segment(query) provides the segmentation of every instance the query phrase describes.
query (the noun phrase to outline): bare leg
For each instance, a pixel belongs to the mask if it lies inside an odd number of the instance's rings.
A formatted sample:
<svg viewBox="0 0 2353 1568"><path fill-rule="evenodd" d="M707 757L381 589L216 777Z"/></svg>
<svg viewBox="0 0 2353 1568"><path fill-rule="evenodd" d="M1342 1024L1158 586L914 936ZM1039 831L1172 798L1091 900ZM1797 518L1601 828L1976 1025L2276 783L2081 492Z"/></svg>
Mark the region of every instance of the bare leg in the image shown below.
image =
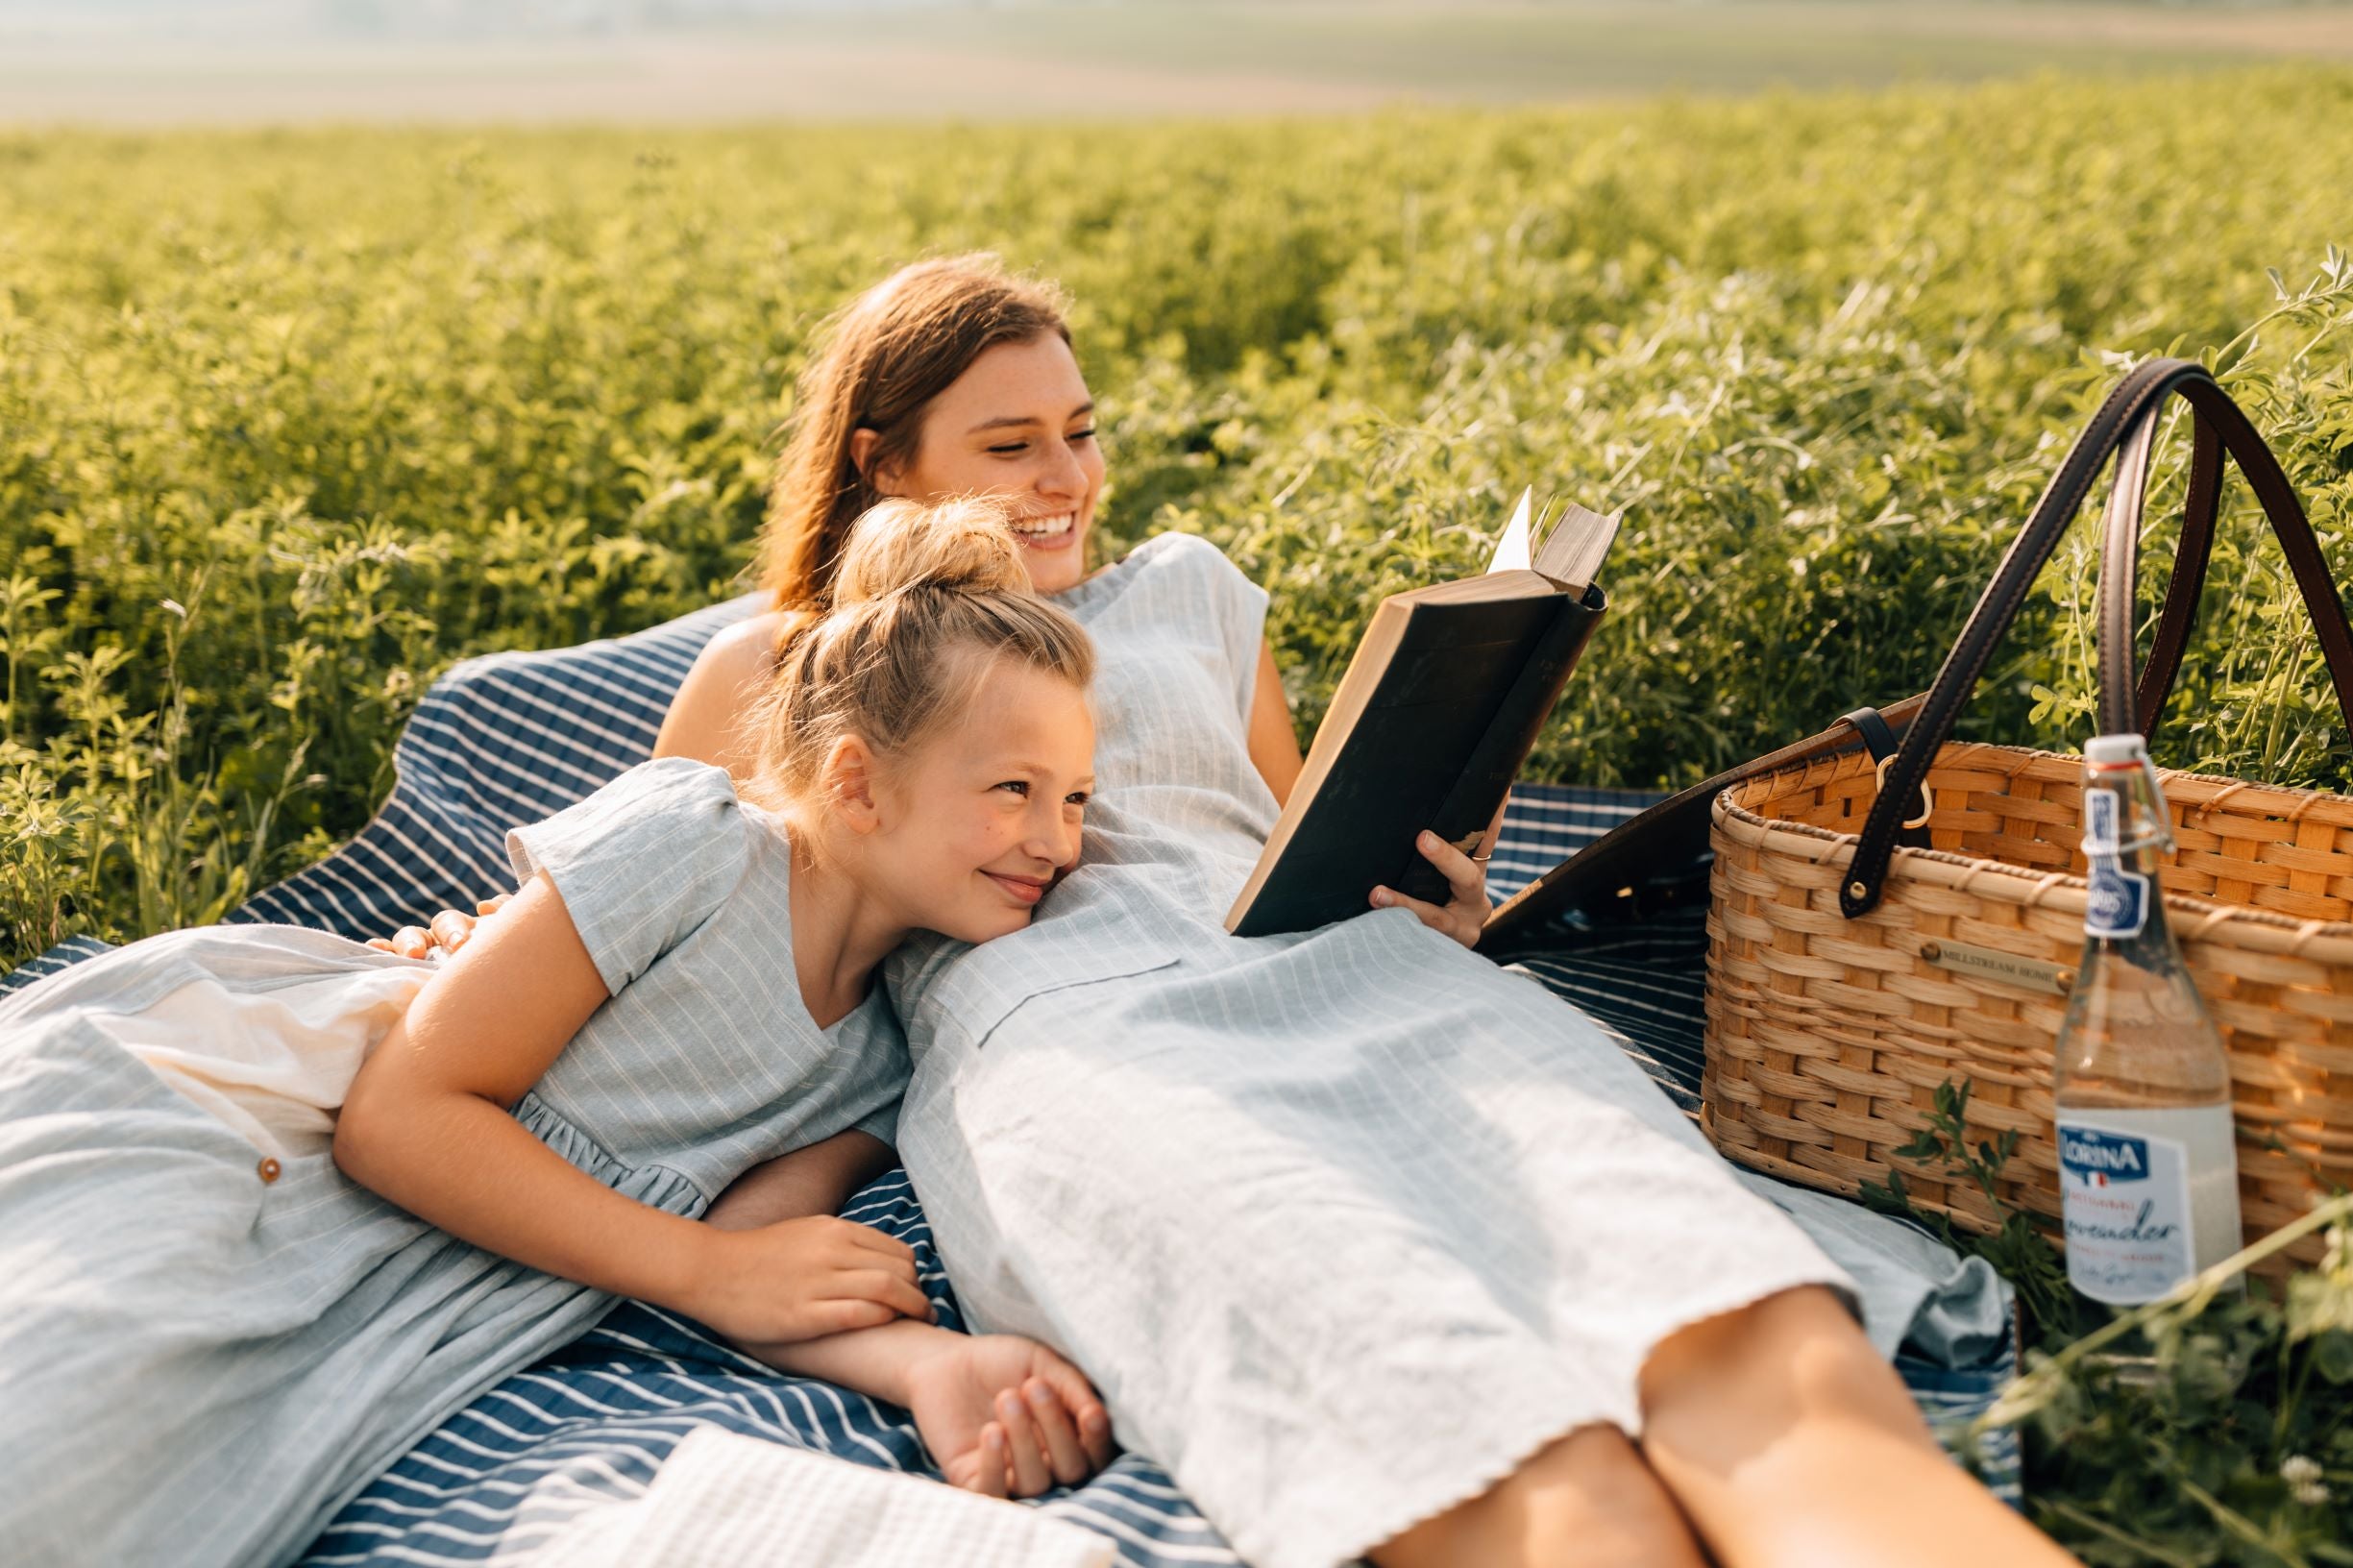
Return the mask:
<svg viewBox="0 0 2353 1568"><path fill-rule="evenodd" d="M1654 1350L1641 1378L1646 1422L1642 1455L1715 1556L1728 1568L1878 1568L1898 1562L1908 1568L2042 1568L2074 1560L1955 1465L1936 1445L1902 1384L1830 1291L1808 1286L1681 1330Z"/></svg>
<svg viewBox="0 0 2353 1568"><path fill-rule="evenodd" d="M1689 1527L1630 1440L1615 1426L1596 1425L1579 1429L1541 1451L1488 1491L1408 1531L1369 1554L1378 1568L1700 1568L1703 1560Z"/></svg>

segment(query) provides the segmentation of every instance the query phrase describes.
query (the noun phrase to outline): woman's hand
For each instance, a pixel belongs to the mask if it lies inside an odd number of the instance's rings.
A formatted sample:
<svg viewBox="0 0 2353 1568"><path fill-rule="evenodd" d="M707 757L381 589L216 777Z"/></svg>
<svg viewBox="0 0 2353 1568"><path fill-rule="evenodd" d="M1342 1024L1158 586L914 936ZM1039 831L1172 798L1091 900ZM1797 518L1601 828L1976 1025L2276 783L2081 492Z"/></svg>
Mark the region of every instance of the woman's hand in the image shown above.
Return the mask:
<svg viewBox="0 0 2353 1568"><path fill-rule="evenodd" d="M708 1244L693 1286L674 1305L728 1337L751 1345L783 1345L891 1323L903 1316L928 1324L934 1312L919 1283L913 1250L905 1243L864 1225L829 1216L813 1216L736 1232L706 1228Z"/></svg>
<svg viewBox="0 0 2353 1568"><path fill-rule="evenodd" d="M1031 1497L1058 1485L1076 1485L1110 1462L1115 1452L1108 1415L1087 1378L1062 1357L1029 1340L1012 1335L940 1336L941 1348L921 1356L905 1371L906 1401L924 1443L950 1484L997 1497Z"/></svg>
<svg viewBox="0 0 2353 1568"><path fill-rule="evenodd" d="M411 959L431 958L436 948L444 958L454 955L472 937L479 918L495 915L510 901L514 894L506 894L478 902L475 916L454 910L445 910L434 916L429 927L405 926L389 938L371 938L365 945Z"/></svg>
<svg viewBox="0 0 2353 1568"><path fill-rule="evenodd" d="M1486 861L1468 856L1427 830L1418 835L1415 847L1440 871L1450 885L1450 900L1442 906L1406 896L1387 887L1375 887L1369 897L1375 908L1404 907L1425 924L1467 947L1474 947L1493 908L1485 887ZM1483 849L1494 842L1495 830L1491 827L1481 843Z"/></svg>

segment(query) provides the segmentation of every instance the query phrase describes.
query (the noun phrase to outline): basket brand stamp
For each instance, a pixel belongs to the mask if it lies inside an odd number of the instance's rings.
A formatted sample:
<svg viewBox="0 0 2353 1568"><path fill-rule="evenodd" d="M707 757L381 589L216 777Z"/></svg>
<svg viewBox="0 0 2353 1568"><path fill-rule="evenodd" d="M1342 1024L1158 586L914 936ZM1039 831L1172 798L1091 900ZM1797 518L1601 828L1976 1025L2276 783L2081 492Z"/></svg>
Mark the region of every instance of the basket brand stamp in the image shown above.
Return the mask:
<svg viewBox="0 0 2353 1568"><path fill-rule="evenodd" d="M2055 964L2035 961L1994 949L1939 939L1924 943L1921 956L1934 967L1996 981L2017 988L2064 996L2072 989L2073 970Z"/></svg>

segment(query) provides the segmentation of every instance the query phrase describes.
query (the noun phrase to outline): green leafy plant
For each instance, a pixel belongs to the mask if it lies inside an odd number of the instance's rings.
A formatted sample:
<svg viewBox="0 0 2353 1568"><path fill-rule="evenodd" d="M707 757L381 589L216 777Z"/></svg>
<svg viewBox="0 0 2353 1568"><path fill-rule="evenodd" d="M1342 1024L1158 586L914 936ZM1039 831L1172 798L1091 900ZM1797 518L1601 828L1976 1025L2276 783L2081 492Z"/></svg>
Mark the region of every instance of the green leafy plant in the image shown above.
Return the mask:
<svg viewBox="0 0 2353 1568"><path fill-rule="evenodd" d="M1972 1085L1949 1080L1936 1087L1924 1125L1897 1153L1900 1158L1944 1169L1966 1179L1978 1188L1998 1222L1990 1234L1956 1227L1945 1214L1924 1213L1914 1205L1899 1170L1891 1169L1885 1181L1862 1183L1860 1198L1869 1207L1923 1225L1962 1255L1982 1257L2015 1286L2030 1334L2047 1343L2066 1343L2085 1325L2084 1308L2071 1287L2061 1254L2033 1217L2008 1205L1998 1186L2003 1169L2017 1149L2017 1133L2006 1130L1994 1139L1970 1142L1966 1121Z"/></svg>
<svg viewBox="0 0 2353 1568"><path fill-rule="evenodd" d="M2059 1253L2034 1220L2003 1202L1997 1183L2017 1143L2013 1135L1971 1142L1966 1129L1969 1085L1947 1082L1936 1089L1925 1127L1897 1153L1969 1181L1981 1190L1998 1224L1990 1234L1962 1229L1914 1207L1898 1173L1863 1188L1866 1203L1930 1227L1960 1252L1984 1258L2017 1286L2028 1332L2027 1367L1970 1433L2015 1427L2024 1435L2029 1506L2041 1525L2095 1565L2316 1565L2353 1563L2346 1529L2353 1524L2353 1195L2341 1194L2146 1306L2118 1313L2073 1295ZM2316 1231L2329 1237L2321 1265L2286 1276L2283 1293L2248 1272Z"/></svg>

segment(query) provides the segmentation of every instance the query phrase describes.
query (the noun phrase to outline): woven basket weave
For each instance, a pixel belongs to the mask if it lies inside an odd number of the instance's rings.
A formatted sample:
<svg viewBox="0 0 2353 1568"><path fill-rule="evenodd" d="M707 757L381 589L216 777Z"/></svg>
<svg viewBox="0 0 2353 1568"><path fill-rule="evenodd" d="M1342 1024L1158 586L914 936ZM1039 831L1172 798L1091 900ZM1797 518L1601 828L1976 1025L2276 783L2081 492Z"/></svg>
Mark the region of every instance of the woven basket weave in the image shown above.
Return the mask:
<svg viewBox="0 0 2353 1568"><path fill-rule="evenodd" d="M1952 943L2058 968L2065 985L2082 948L2079 758L1987 745L1947 744L1934 756L1928 849L1898 849L1877 909L1849 919L1838 894L1879 784L1872 759L1860 751L1750 780L1723 792L1715 804L1703 1100L1710 1134L1726 1154L1777 1176L1846 1193L1899 1169L1917 1205L1989 1229L1994 1212L1975 1187L1898 1158L1946 1080L1969 1081L1971 1140L2017 1132L2002 1196L2013 1207L2054 1216L2060 1212L2050 1068L2065 995L1935 962ZM2230 1048L2244 1220L2250 1237L2300 1216L2319 1193L2353 1183L2353 798L2179 772L2162 774L2179 845L2161 872L2168 919ZM2317 1257L2316 1237L2297 1255Z"/></svg>

